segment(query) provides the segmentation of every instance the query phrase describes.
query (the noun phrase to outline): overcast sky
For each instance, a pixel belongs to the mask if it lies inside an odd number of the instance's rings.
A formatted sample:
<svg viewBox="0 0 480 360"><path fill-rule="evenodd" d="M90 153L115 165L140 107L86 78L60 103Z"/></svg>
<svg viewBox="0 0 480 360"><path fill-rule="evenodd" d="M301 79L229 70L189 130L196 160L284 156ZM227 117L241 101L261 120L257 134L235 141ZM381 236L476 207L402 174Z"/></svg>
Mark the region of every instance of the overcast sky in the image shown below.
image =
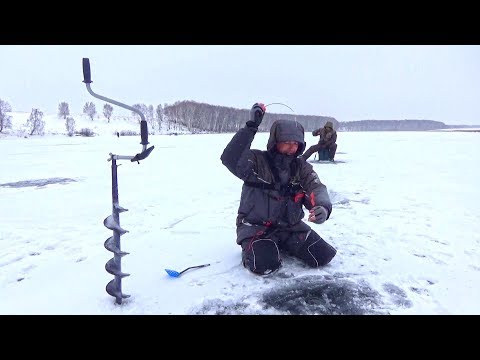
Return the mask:
<svg viewBox="0 0 480 360"><path fill-rule="evenodd" d="M81 112L85 101L92 101L102 107L103 102L90 96L83 83L82 58L90 58L93 84L92 88L96 93L130 105L141 103L156 105L188 100L238 108L249 108L256 100L266 103L281 102L292 108L297 114L331 116L342 122L367 119L389 120L406 119L424 119L441 121L447 124L480 124L480 107L478 101L480 90L480 46L371 45L305 45L212 45L172 45L60 45L56 46L38 45L0 45L0 99L8 101L15 111L29 111L36 107L45 113L56 113L60 102L68 101L72 113ZM290 112L286 107L277 105L270 107L270 112ZM114 112L119 114L124 111L116 106Z"/></svg>

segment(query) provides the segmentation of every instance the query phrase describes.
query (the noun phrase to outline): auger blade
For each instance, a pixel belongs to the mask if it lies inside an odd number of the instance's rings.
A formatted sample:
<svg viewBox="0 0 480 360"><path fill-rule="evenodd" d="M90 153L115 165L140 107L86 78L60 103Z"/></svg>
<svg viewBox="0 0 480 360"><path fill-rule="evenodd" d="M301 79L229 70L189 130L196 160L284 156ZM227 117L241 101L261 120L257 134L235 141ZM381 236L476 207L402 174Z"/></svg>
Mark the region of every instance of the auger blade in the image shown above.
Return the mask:
<svg viewBox="0 0 480 360"><path fill-rule="evenodd" d="M114 219L112 215L110 215L106 218L105 218L103 223L105 227L109 228L108 229L117 231L122 235L128 232L128 230L126 230L120 227L120 226Z"/></svg>
<svg viewBox="0 0 480 360"><path fill-rule="evenodd" d="M114 206L114 207L118 212L119 213L125 212L129 210L127 209L126 209L117 204L115 205Z"/></svg>
<svg viewBox="0 0 480 360"><path fill-rule="evenodd" d="M116 246L113 235L105 241L104 246L106 249L112 252L121 257L122 257L129 254L130 253L122 251Z"/></svg>
<svg viewBox="0 0 480 360"><path fill-rule="evenodd" d="M131 274L121 272L120 268L115 261L115 259L113 258L106 263L105 267L106 271L113 275L117 276L121 278L129 276Z"/></svg>
<svg viewBox="0 0 480 360"><path fill-rule="evenodd" d="M127 294L124 294L120 291L115 279L112 279L106 286L106 292L117 299L117 303L120 303L121 305L121 299L129 298L131 296Z"/></svg>

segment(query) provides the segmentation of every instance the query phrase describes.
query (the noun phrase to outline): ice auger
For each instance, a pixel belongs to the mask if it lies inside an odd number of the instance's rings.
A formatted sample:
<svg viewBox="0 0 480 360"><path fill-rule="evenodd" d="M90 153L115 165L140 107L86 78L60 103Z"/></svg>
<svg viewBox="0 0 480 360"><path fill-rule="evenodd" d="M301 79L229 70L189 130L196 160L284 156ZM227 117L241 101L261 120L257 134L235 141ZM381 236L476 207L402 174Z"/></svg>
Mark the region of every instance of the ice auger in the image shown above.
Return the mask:
<svg viewBox="0 0 480 360"><path fill-rule="evenodd" d="M116 160L128 160L139 163L147 157L155 147L153 146L147 148L148 143L148 129L146 120L142 112L135 108L94 93L91 88L91 80L90 63L88 58L83 58L83 71L84 79L83 81L86 85L88 92L93 96L97 98L135 112L141 117L141 136L142 152L132 156L117 155L110 153L110 157L106 160L112 161L112 214L105 218L103 222L104 226L113 231L113 236L109 237L104 243L104 247L108 250L114 253L114 257L109 260L105 266L106 271L114 276L114 279L109 282L106 286L106 292L110 295L116 298L116 304L122 304L122 299L127 298L131 295L122 294L122 278L130 275L121 271L121 258L129 253L121 251L120 240L120 236L124 235L127 231L120 226L119 213L129 210L123 208L119 205L118 194L117 167Z"/></svg>

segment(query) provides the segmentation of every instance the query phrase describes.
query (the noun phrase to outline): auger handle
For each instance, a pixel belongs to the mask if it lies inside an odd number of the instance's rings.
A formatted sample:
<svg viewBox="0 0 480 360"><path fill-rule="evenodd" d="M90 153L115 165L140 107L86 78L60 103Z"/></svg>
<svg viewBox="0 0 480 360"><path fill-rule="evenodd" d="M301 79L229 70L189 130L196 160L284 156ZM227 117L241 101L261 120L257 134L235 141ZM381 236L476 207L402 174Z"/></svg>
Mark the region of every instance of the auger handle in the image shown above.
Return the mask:
<svg viewBox="0 0 480 360"><path fill-rule="evenodd" d="M127 158L133 161L137 161L145 159L151 152L154 148L154 146L147 149L148 141L148 128L147 123L144 116L142 112L135 108L98 94L94 93L90 85L92 82L91 78L90 63L88 58L83 58L82 61L84 79L83 81L86 85L88 92L93 96L104 101L108 102L129 110L136 113L140 116L141 120L140 125L141 129L141 138L142 152L131 157L120 156L122 157L116 156L120 159Z"/></svg>
<svg viewBox="0 0 480 360"><path fill-rule="evenodd" d="M87 58L83 58L82 62L83 66L84 83L92 83L91 79L91 75L89 59Z"/></svg>

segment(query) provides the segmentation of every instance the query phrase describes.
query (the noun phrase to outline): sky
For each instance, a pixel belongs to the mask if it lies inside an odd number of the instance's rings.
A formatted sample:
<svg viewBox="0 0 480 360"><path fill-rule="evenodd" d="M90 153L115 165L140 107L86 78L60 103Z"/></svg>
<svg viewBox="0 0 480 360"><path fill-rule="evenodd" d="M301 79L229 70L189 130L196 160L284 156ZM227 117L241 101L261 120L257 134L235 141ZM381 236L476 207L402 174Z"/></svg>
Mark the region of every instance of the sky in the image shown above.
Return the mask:
<svg viewBox="0 0 480 360"><path fill-rule="evenodd" d="M243 314L281 315L340 314L419 315L480 314L480 190L480 150L479 132L338 132L336 163L312 163L314 169L327 187L333 206L331 217L322 225L308 224L337 250L337 255L327 266L317 269L307 268L295 259L284 256L282 268L272 276L258 277L241 266L241 248L236 244L235 221L242 183L221 164L220 155L234 134L154 135L147 140L156 147L148 158L138 164L119 160L118 175L119 205L129 210L120 214L120 225L129 232L121 236L121 249L130 253L122 258L122 271L131 275L122 279L122 292L131 296L120 305L104 289L113 276L105 271L105 264L114 256L102 244L113 234L102 222L112 212L110 153L132 156L141 150L140 137L116 137L111 133L126 125L114 122L95 128L99 135L91 138L65 136L64 122L46 115L46 136L18 136L26 114L12 114L14 126L11 135L1 137L2 170L0 179L0 314L212 315ZM268 133L257 133L251 148L265 149ZM177 278L167 275L165 268L177 271L203 264L210 266L187 271ZM91 120L77 117L78 127L91 126ZM318 139L307 133L306 144L312 144Z"/></svg>
<svg viewBox="0 0 480 360"><path fill-rule="evenodd" d="M176 101L189 100L223 106L247 109L255 102L271 103L278 102L286 104L298 114L330 116L340 121L419 119L441 121L448 125L480 125L480 109L477 105L480 88L480 45L223 45L0 45L1 68L0 99L9 102L14 111L29 111L36 107L45 113L56 113L60 102L67 101L72 112L81 112L86 101L102 103L88 94L83 83L82 58L90 58L94 92L130 105L141 103L156 105L172 104ZM277 105L273 112L285 112L285 107ZM128 110L118 109L119 114Z"/></svg>

